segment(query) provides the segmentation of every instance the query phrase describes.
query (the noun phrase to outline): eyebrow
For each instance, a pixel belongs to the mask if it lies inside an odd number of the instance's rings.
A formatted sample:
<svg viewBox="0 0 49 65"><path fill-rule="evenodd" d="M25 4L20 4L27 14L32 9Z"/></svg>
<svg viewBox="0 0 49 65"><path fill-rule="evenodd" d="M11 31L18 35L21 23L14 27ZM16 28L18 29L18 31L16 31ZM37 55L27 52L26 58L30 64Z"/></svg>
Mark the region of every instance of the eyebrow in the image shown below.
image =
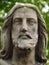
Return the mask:
<svg viewBox="0 0 49 65"><path fill-rule="evenodd" d="M17 18L13 19L13 21L20 20L22 20L22 18Z"/></svg>
<svg viewBox="0 0 49 65"><path fill-rule="evenodd" d="M38 22L33 18L25 18L29 21L29 20L33 20L34 23ZM13 19L13 21L20 20L21 22L23 18L17 18Z"/></svg>
<svg viewBox="0 0 49 65"><path fill-rule="evenodd" d="M29 20L33 20L34 23L38 22L33 18L26 18Z"/></svg>

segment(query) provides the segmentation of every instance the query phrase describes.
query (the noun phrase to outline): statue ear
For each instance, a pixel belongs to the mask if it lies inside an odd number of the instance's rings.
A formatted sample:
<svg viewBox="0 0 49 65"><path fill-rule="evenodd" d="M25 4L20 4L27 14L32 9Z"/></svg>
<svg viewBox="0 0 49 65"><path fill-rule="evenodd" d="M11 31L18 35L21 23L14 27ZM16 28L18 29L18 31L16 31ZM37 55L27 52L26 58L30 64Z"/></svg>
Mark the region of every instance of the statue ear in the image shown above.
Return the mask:
<svg viewBox="0 0 49 65"><path fill-rule="evenodd" d="M3 26L2 30L1 39L2 48L0 52L0 57L3 58L8 58L8 56L9 56L11 52L9 51L12 49L11 45L12 47L12 42L11 35L12 23L12 19L8 19L8 21L7 19ZM10 49L9 50L9 48L10 48Z"/></svg>

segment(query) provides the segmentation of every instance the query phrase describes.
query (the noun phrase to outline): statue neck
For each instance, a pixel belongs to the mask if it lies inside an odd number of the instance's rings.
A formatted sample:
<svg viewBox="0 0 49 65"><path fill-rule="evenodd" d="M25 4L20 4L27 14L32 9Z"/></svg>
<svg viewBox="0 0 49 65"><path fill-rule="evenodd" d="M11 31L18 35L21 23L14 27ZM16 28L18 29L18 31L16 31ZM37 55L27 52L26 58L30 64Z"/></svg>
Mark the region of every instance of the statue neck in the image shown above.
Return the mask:
<svg viewBox="0 0 49 65"><path fill-rule="evenodd" d="M15 47L13 51L13 56L12 61L13 65L34 65L35 63L35 49L33 49L33 50L29 52L30 51L26 51L24 50L25 51L20 51L20 49L18 53L18 49L15 49Z"/></svg>

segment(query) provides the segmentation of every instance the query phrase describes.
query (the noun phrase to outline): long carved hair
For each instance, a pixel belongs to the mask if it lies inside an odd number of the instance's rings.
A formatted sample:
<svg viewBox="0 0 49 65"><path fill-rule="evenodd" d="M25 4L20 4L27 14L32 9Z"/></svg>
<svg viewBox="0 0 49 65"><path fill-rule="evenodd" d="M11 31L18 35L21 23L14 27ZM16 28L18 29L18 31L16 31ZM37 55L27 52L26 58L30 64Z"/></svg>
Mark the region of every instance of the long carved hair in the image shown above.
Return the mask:
<svg viewBox="0 0 49 65"><path fill-rule="evenodd" d="M12 36L12 31L11 33L12 29L12 24L14 12L19 8L27 7L35 10L37 14L38 22L38 42L35 49L35 60L38 62L42 63L46 63L46 52L45 54L47 43L47 32L45 22L37 7L34 5L28 4L24 4L20 3L20 4L15 5L9 12L7 17L2 28L2 33L1 37L2 43L2 49L0 51L0 58L7 59L11 58L13 53L13 49Z"/></svg>

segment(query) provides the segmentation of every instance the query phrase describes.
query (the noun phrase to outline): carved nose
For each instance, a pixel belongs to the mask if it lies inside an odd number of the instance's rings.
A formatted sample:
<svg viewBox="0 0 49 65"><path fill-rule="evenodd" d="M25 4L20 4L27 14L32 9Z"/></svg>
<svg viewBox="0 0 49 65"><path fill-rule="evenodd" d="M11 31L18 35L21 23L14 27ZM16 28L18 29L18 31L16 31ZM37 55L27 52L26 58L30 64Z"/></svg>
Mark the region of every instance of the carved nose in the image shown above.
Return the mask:
<svg viewBox="0 0 49 65"><path fill-rule="evenodd" d="M22 32L26 32L27 30L27 24L26 20L23 20L21 30Z"/></svg>

